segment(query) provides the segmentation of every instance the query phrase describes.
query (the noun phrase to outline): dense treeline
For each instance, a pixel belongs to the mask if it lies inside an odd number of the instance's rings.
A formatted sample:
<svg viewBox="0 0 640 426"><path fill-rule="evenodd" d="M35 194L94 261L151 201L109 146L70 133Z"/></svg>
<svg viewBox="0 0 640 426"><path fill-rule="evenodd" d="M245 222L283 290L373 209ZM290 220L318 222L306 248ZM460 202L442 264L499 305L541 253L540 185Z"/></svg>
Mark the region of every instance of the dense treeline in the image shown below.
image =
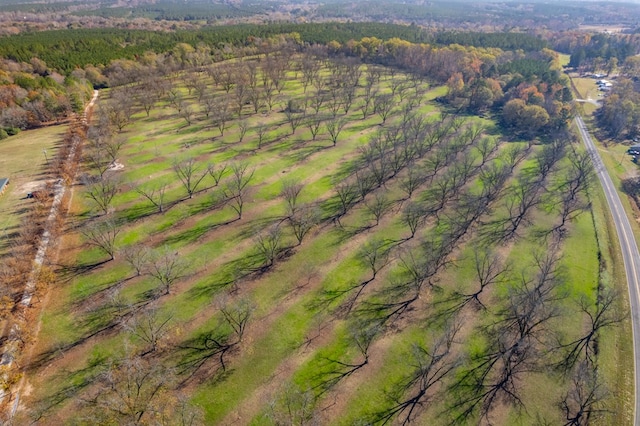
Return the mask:
<svg viewBox="0 0 640 426"><path fill-rule="evenodd" d="M366 37L358 41L351 41L344 45L334 42L329 44L329 52L359 57L365 61L401 68L413 73L447 85L449 90L446 100L454 108L480 114L490 110L498 114L504 126L515 135L527 138L554 133L565 128L572 113L571 101L572 97L568 78L561 73L558 55L549 49L529 53L509 51L496 48L480 48L455 45L441 47L425 44L416 44L397 39L383 41L374 37Z"/></svg>
<svg viewBox="0 0 640 426"><path fill-rule="evenodd" d="M198 31L160 32L112 29L84 29L64 31L50 31L17 35L3 39L0 45L0 56L19 62L27 62L33 57L37 57L45 61L51 67L67 73L78 67L89 65L106 65L112 60L121 58L132 59L143 54L147 51L166 52L179 43L187 43L195 46L200 43L218 47L228 45L248 45L256 40L294 32L299 34L302 41L310 43L327 43L333 39L342 43L352 39L358 39L373 34L383 39L396 37L413 42L423 41L426 36L419 28L407 26L372 23L324 23L320 24L302 24L238 25L207 28Z"/></svg>
<svg viewBox="0 0 640 426"><path fill-rule="evenodd" d="M610 136L617 139L625 137L634 138L640 134L640 94L634 89L632 81L627 79L618 79L608 96L603 99L603 106L598 111L598 118L599 123Z"/></svg>
<svg viewBox="0 0 640 426"><path fill-rule="evenodd" d="M486 47L495 47L507 50L511 50L522 49L526 51L537 51L542 49L548 47L548 43L543 39L523 33L515 33L511 32L495 33L465 32L442 32L434 36L434 41L438 44L444 45L459 44L467 46Z"/></svg>
<svg viewBox="0 0 640 426"><path fill-rule="evenodd" d="M137 30L105 29L83 29L63 31L52 31L24 34L7 38L0 46L0 56L19 62L28 62L33 56L42 59L50 66L67 74L77 67L83 68L88 64L97 65L107 65L110 61L121 58L132 59L150 50L157 53L169 51L178 43L187 43L194 47L201 43L221 49L227 45L244 46L281 34L298 33L302 42L325 44L334 41L344 44L350 40L358 40L374 35L377 39L386 40L397 38L414 43L421 42L431 42L442 45L457 44L480 47L496 47L507 50L520 49L527 51L537 51L546 46L544 41L532 36L516 33L443 33L432 36L417 27L375 23L322 23L318 24L302 24L238 25L204 28L198 31L156 32Z"/></svg>
<svg viewBox="0 0 640 426"><path fill-rule="evenodd" d="M48 68L46 64L36 57L27 62L18 63L6 60L0 62L0 140L23 129L35 127L67 118L71 113L82 111L84 104L91 94L91 86L84 77L84 73L75 73L69 76L65 77Z"/></svg>
<svg viewBox="0 0 640 426"><path fill-rule="evenodd" d="M571 53L571 57L569 65L572 67L579 67L586 63L592 63L595 61L608 61L615 57L620 64L628 57L634 55L640 51L640 37L633 35L596 34L592 36L582 37L578 39L567 42L558 43L558 47L567 53Z"/></svg>
<svg viewBox="0 0 640 426"><path fill-rule="evenodd" d="M189 7L185 7L184 3L171 1L161 1L153 4L149 4L132 7L102 7L96 10L90 10L73 13L74 15L83 16L99 16L107 18L116 17L147 18L157 20L183 21L249 17L257 14L261 14L275 7L268 3L260 4L241 4L237 6L224 4L200 2L190 2Z"/></svg>

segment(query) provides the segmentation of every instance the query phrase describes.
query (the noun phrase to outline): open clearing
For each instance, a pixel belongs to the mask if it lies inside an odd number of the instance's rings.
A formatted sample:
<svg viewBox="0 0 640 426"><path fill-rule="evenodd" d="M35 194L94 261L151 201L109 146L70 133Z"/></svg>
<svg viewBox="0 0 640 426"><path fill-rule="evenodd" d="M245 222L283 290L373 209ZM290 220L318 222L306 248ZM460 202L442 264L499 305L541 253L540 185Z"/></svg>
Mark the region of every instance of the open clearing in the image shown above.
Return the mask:
<svg viewBox="0 0 640 426"><path fill-rule="evenodd" d="M10 184L6 191L0 198L0 231L4 241L8 241L11 234L17 231L17 226L25 213L34 202L25 198L27 193L46 185L47 179L46 161L44 149L49 160L55 158L57 147L68 126L60 125L21 132L17 135L4 140L0 141L0 177L10 177ZM0 244L0 255L4 253L7 248L4 244Z"/></svg>

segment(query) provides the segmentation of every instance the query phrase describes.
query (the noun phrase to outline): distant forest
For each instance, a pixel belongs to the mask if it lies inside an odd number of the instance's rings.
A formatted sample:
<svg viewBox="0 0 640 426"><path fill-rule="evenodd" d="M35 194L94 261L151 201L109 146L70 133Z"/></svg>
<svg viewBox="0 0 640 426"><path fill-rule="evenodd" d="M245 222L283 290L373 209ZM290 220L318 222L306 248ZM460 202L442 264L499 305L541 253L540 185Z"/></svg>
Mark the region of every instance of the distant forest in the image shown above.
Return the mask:
<svg viewBox="0 0 640 426"><path fill-rule="evenodd" d="M547 46L547 42L537 37L521 33L476 33L446 32L431 34L415 26L374 23L314 23L310 24L281 24L259 25L245 24L203 28L197 31L158 32L141 30L101 29L86 29L51 31L28 33L4 38L0 46L0 56L18 62L27 62L36 57L46 62L48 66L66 74L77 68L82 68L89 64L96 66L107 65L110 61L121 58L132 59L150 51L158 53L170 50L179 43L186 43L194 47L201 43L216 48L222 48L226 45L241 46L255 44L256 40L264 39L281 34L297 34L302 42L312 44L326 44L332 41L343 43L374 35L383 40L397 38L414 43L428 43L438 45L456 44L479 47L493 47L509 50L537 51Z"/></svg>

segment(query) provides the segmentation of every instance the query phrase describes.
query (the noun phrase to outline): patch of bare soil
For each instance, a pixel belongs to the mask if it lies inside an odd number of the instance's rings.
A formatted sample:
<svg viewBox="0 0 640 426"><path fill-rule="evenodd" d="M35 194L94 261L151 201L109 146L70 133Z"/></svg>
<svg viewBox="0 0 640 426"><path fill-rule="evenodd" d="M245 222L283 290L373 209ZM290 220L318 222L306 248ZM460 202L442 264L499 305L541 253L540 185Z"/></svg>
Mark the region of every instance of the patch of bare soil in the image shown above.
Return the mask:
<svg viewBox="0 0 640 426"><path fill-rule="evenodd" d="M18 189L18 193L26 195L28 193L43 189L49 184L55 182L54 180L40 180L34 181L27 182L21 185Z"/></svg>
<svg viewBox="0 0 640 426"><path fill-rule="evenodd" d="M116 171L123 170L125 166L121 163L116 160L109 165L108 168L109 171Z"/></svg>

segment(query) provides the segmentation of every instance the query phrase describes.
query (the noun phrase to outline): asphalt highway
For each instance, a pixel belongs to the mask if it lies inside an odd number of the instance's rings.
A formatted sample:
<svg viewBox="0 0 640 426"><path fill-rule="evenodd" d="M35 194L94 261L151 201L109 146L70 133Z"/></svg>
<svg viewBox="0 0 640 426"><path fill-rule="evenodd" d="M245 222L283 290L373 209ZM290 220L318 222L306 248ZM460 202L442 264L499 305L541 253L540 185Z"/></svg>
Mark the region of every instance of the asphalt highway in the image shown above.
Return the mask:
<svg viewBox="0 0 640 426"><path fill-rule="evenodd" d="M634 409L634 425L640 426L640 400L637 393L640 388L640 377L639 373L640 365L640 253L629 221L613 182L606 169L582 118L578 115L575 120L582 139L591 157L595 170L603 188L615 225L622 252L627 279L632 320L634 355L635 396Z"/></svg>

